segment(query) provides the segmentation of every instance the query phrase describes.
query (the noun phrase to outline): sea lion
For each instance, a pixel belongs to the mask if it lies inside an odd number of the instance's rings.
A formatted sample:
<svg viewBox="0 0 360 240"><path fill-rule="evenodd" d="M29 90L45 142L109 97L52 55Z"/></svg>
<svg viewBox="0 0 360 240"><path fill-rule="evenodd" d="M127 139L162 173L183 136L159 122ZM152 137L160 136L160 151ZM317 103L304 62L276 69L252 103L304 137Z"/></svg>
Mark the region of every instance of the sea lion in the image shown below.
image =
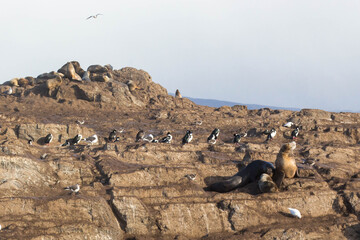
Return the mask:
<svg viewBox="0 0 360 240"><path fill-rule="evenodd" d="M293 178L297 172L297 168L295 160L292 156L292 152L296 147L296 142L293 141L293 142L285 144L282 146L278 154L275 162L276 170L274 176L274 181L279 188L284 178L285 177L289 178Z"/></svg>
<svg viewBox="0 0 360 240"><path fill-rule="evenodd" d="M261 160L255 160L248 164L245 168L241 170L236 174L232 177L224 181L214 183L209 186L209 189L213 191L219 192L221 193L228 192L235 189L235 188L242 187L251 182L255 182L260 176L261 174L266 173L272 176L275 169L274 165L272 163Z"/></svg>
<svg viewBox="0 0 360 240"><path fill-rule="evenodd" d="M262 173L258 182L258 184L259 188L262 193L275 192L279 191L276 185L273 181L270 175L263 173L263 175Z"/></svg>

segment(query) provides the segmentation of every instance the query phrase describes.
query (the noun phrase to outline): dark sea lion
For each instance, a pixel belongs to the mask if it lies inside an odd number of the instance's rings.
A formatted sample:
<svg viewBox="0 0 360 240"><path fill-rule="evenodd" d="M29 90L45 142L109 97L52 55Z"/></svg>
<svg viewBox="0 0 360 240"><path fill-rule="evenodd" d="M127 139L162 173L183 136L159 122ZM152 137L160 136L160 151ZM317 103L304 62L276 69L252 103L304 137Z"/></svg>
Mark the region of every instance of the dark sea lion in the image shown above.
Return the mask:
<svg viewBox="0 0 360 240"><path fill-rule="evenodd" d="M273 181L271 176L265 173L263 173L260 177L259 182L258 180L258 185L261 192L264 193L273 192L277 192L278 190L277 186L276 185Z"/></svg>
<svg viewBox="0 0 360 240"><path fill-rule="evenodd" d="M297 173L298 168L297 168L295 160L292 155L292 151L296 148L296 144L293 140L293 142L285 144L282 146L278 154L275 162L276 170L273 178L277 186L280 187L280 186L282 182L285 177L289 178L293 178Z"/></svg>
<svg viewBox="0 0 360 240"><path fill-rule="evenodd" d="M245 168L241 170L236 174L232 177L224 181L214 183L209 186L209 190L219 192L221 193L228 192L235 189L236 188L242 187L251 182L255 182L260 176L261 174L266 173L272 176L275 169L274 165L272 163L261 160L255 160L248 164Z"/></svg>

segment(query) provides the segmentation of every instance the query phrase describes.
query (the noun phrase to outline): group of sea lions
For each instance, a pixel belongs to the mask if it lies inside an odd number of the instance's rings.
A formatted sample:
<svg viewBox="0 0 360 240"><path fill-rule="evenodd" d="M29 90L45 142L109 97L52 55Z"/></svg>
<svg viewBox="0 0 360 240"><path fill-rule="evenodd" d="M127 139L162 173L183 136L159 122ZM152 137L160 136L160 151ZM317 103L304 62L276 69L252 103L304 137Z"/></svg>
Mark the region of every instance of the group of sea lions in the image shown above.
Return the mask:
<svg viewBox="0 0 360 240"><path fill-rule="evenodd" d="M231 191L237 188L242 187L249 183L253 182L258 181L258 185L261 192L276 192L280 187L284 178L292 178L296 175L298 170L296 164L295 160L292 155L292 151L296 148L296 144L293 140L293 142L284 144L281 148L277 156L275 163L275 168L272 163L265 161L261 160L257 160L253 161L229 179L219 182L214 183L209 186L210 190L222 193Z"/></svg>

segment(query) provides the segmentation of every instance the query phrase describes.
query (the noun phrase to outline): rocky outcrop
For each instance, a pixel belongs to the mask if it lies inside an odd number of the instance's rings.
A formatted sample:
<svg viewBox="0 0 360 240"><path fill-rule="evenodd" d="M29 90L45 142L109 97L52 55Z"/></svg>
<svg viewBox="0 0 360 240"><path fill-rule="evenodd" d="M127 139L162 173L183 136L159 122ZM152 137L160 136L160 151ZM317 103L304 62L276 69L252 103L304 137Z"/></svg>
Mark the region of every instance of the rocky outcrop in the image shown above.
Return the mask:
<svg viewBox="0 0 360 240"><path fill-rule="evenodd" d="M15 239L201 239L358 239L360 230L359 219L359 177L360 169L357 157L360 152L359 113L336 113L307 109L297 112L269 109L249 110L244 106L212 108L196 105L185 98L175 98L168 95L166 89L155 83L145 71L129 68L114 70L110 65L89 67L89 80L78 82L61 73L51 72L40 75L35 79L25 78L33 84L14 86L15 95L0 95L0 178L1 198L0 223L2 227L0 238ZM280 148L283 144L292 141L291 129L281 126L289 120L301 126L294 155L299 169L299 177L284 180L284 186L277 193L261 193L256 182L251 183L242 188L224 194L208 191L209 185L233 175L253 160L260 159L274 163ZM171 131L173 138L171 144L152 143L144 141L135 142L135 137L139 129L159 140ZM77 145L61 146L67 139L74 138L79 133L84 138L97 133L100 142L93 145L81 140ZM207 138L215 127L221 130L216 144L207 144ZM274 127L278 132L273 140L267 142L263 132ZM188 145L180 143L187 129L192 130L194 137ZM78 194L66 192L63 188L75 184L82 186ZM299 209L302 219L293 218L288 211L289 207ZM116 142L107 142L108 134L114 129L118 130ZM234 133L248 133L239 143L232 143ZM49 81L60 77L62 81L49 93ZM94 79L95 74L109 77L109 82L99 82ZM69 61L78 75L83 71L78 63ZM54 137L50 144L45 144L42 140L50 132Z"/></svg>

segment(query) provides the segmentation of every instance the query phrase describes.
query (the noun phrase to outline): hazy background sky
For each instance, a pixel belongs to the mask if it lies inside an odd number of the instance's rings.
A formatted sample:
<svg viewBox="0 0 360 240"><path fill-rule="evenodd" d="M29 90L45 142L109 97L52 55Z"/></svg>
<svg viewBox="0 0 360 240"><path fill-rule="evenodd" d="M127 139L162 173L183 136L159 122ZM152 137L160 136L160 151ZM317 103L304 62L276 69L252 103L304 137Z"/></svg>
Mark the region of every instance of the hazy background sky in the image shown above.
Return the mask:
<svg viewBox="0 0 360 240"><path fill-rule="evenodd" d="M328 110L348 110L359 111L360 69L360 1L302 0L283 1L229 0L224 1L212 0L101 0L65 0L59 1L37 0L13 0L1 2L0 29L0 83L7 81L14 77L37 76L42 73L57 70L69 60L78 60L84 69L93 64L111 64L116 70L128 66L148 71L154 80L172 92L178 88L183 95L199 98L209 98L236 102L302 108L318 108ZM96 19L84 20L89 16L98 13L105 14Z"/></svg>

